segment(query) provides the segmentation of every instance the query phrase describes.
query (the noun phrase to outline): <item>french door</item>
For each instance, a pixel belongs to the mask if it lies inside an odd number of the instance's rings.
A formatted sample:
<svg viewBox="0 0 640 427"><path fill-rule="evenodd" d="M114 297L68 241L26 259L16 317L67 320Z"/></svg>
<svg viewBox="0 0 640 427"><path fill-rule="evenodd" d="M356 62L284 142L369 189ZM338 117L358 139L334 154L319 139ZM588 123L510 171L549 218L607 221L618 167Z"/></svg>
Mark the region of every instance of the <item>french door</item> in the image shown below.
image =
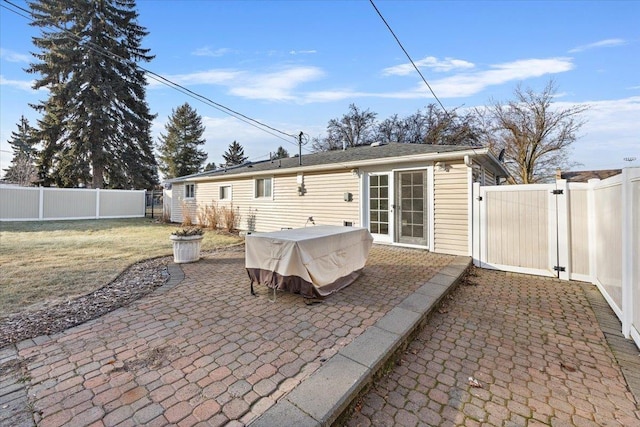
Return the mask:
<svg viewBox="0 0 640 427"><path fill-rule="evenodd" d="M400 243L410 244L424 246L428 245L428 230L427 175L425 170L415 170L413 171L404 171L396 173L396 194L394 207L396 224L397 236L396 240Z"/></svg>

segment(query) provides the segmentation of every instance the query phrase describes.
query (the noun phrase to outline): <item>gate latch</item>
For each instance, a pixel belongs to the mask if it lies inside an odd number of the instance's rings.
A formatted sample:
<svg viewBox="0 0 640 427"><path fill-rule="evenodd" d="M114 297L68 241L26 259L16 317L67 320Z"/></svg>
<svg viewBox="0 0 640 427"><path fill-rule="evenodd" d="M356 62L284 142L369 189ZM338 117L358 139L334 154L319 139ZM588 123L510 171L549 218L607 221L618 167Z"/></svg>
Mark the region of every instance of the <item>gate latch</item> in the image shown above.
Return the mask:
<svg viewBox="0 0 640 427"><path fill-rule="evenodd" d="M561 189L554 189L553 191L552 189L552 194L556 195L560 195L563 194L563 190Z"/></svg>

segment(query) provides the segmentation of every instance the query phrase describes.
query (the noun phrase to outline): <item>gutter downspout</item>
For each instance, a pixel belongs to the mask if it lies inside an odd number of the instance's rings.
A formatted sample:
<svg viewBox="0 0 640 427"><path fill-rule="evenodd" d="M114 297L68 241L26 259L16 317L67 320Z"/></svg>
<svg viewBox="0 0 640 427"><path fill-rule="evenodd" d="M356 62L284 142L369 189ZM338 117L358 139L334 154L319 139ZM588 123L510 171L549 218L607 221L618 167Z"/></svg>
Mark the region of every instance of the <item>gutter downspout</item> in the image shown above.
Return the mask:
<svg viewBox="0 0 640 427"><path fill-rule="evenodd" d="M465 155L464 158L464 162L467 167L472 168L473 163L472 162L471 157L473 157L469 155Z"/></svg>
<svg viewBox="0 0 640 427"><path fill-rule="evenodd" d="M473 171L472 155L464 155L464 163L468 168L468 187L469 195L467 216L468 220L468 252L473 260L474 254L473 250L474 246L474 238L475 234L474 225L475 225L474 210L475 200L480 200L479 195L474 194ZM479 229L478 231L478 239L480 238ZM477 259L481 259L479 255Z"/></svg>

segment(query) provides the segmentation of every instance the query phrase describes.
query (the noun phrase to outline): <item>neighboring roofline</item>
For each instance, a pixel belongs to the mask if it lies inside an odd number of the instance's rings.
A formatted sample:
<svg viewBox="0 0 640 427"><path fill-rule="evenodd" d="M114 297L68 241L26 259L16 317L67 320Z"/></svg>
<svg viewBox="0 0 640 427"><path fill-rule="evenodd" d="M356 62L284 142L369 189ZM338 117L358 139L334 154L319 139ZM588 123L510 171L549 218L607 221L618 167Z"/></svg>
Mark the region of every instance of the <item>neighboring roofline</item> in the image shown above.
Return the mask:
<svg viewBox="0 0 640 427"><path fill-rule="evenodd" d="M497 169L504 173L504 176L509 176L509 173L488 148L480 147L455 151L418 154L362 160L354 160L316 165L312 165L308 166L304 165L289 167L282 169L277 168L259 171L249 171L227 175L217 170L218 173L214 175L203 175L202 173L166 180L167 183L216 181L226 179L230 177L237 178L291 174L296 174L302 172L319 172L343 169L347 170L349 169L393 163L404 163L424 161L436 161L464 159L465 155L474 158L480 156L487 156ZM230 170L248 166L248 164L243 164L226 169Z"/></svg>

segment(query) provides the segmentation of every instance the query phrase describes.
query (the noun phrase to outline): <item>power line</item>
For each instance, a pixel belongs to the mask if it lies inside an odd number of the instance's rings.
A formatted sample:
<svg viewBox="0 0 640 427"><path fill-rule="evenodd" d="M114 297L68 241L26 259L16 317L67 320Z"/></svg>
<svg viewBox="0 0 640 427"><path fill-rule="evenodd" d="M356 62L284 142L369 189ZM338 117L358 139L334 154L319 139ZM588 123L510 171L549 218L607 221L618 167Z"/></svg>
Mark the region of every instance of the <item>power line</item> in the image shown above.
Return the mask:
<svg viewBox="0 0 640 427"><path fill-rule="evenodd" d="M416 65L413 60L400 41L384 17L376 6L373 0L369 0L371 4L390 32L415 69L422 79L426 86L427 86L431 93L438 103L449 119L451 119L451 116L437 96L419 69Z"/></svg>
<svg viewBox="0 0 640 427"><path fill-rule="evenodd" d="M92 42L87 42L86 46L93 51L106 57L111 59L115 59L129 63L143 71L152 79L168 86L184 94L200 101L218 110L271 135L295 145L296 143L273 133L274 132L296 139L296 135L290 134L252 118L196 92L181 85L130 60L108 51ZM30 11L8 0L2 0L6 3L20 10L29 14L29 16L24 15L3 5L0 6L24 18L34 22ZM69 35L74 39L79 42L81 41L79 37L68 30L56 24L50 24L54 27Z"/></svg>

